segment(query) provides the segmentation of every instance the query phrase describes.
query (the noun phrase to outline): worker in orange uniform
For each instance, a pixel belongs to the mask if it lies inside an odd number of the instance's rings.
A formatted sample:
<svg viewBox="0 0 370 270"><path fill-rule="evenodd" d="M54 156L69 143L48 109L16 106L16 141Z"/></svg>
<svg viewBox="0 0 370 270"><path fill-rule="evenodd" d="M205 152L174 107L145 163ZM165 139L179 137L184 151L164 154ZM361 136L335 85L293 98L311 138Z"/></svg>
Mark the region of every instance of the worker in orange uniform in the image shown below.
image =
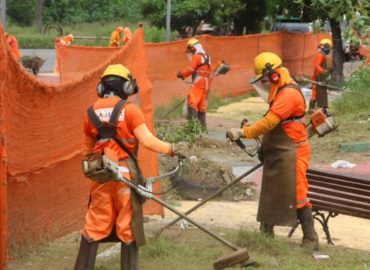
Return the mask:
<svg viewBox="0 0 370 270"><path fill-rule="evenodd" d="M328 66L327 61L327 57L330 53L333 46L330 39L325 38L320 41L318 48L318 53L315 59L314 66L314 73L312 77L312 81L316 81L318 82L325 83L326 78L331 71L326 67ZM309 111L311 112L315 109L316 105L324 109L328 108L328 98L327 87L322 85L312 84L312 92L309 105Z"/></svg>
<svg viewBox="0 0 370 270"><path fill-rule="evenodd" d="M69 34L63 37L59 40L59 43L65 45L71 45L71 44L74 39L74 38L73 34Z"/></svg>
<svg viewBox="0 0 370 270"><path fill-rule="evenodd" d="M305 112L305 99L299 87L291 77L288 70L282 66L282 62L279 56L270 52L265 52L258 55L254 61L255 78L252 85L263 89L269 93L268 99L269 109L262 119L251 125L246 124L241 128L233 128L227 131L226 135L230 140L235 141L242 137L250 139L263 135L262 145L263 163L263 175L257 220L261 223L261 232L269 236L274 237L273 226L292 226L296 224L298 218L302 226L303 236L302 245L317 250L319 246L318 237L314 227L314 222L312 214L312 206L307 196L308 190L308 183L306 175L310 159L310 146L304 118Z"/></svg>
<svg viewBox="0 0 370 270"><path fill-rule="evenodd" d="M55 41L55 43L69 46L73 42L74 38L73 34L70 33L65 36L56 38ZM58 74L59 72L59 67L58 63L57 54L56 56L55 63L53 71L53 73Z"/></svg>
<svg viewBox="0 0 370 270"><path fill-rule="evenodd" d="M124 32L124 28L121 26L119 26L112 32L109 44L110 47L119 47L120 45L120 34Z"/></svg>
<svg viewBox="0 0 370 270"><path fill-rule="evenodd" d="M130 40L132 39L132 33L129 27L125 27L123 30L123 34L122 43L124 45Z"/></svg>
<svg viewBox="0 0 370 270"><path fill-rule="evenodd" d="M5 33L5 37L7 42L11 49L12 54L17 61L18 61L20 57L20 53L19 46L17 40L14 35L11 35L6 32Z"/></svg>
<svg viewBox="0 0 370 270"><path fill-rule="evenodd" d="M207 99L210 87L211 81L211 58L207 55L198 39L193 38L188 41L187 46L186 52L191 62L186 70L177 72L177 77L184 80L188 76L192 75L192 86L188 94L187 102L188 110L188 120L194 118L199 120L203 127L206 127L206 119Z"/></svg>
<svg viewBox="0 0 370 270"><path fill-rule="evenodd" d="M159 140L147 128L143 114L137 106L127 100L130 95L136 94L139 90L135 79L127 68L120 64L115 64L107 67L101 77L101 81L98 85L97 90L99 98L88 110L84 125L86 152L91 153L101 152L101 150L113 152L117 155L120 170L123 176L135 182L139 171L137 164L136 155L139 143L148 149L156 152L184 157L187 152L188 144L184 142L172 144ZM86 222L83 229L79 252L74 270L93 270L99 241L103 241L112 237L117 238L121 243L121 270L138 270L138 248L145 243L142 218L142 202L136 192L131 190L127 185L121 182L111 181L101 184L92 181L90 193L90 201L86 216ZM110 116L116 114L117 121L114 127L116 135L123 145L119 145L104 129L99 128L99 124L105 127L110 126Z"/></svg>

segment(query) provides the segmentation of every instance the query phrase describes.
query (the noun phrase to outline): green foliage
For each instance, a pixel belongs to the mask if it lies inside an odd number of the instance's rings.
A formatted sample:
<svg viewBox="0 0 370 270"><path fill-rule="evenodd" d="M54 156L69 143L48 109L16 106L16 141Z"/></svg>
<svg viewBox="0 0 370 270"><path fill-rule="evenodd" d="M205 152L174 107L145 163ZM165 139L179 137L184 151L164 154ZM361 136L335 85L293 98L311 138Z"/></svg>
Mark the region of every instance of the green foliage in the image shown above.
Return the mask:
<svg viewBox="0 0 370 270"><path fill-rule="evenodd" d="M227 20L227 18L233 16L240 8L242 6L240 0L216 0L212 1L206 0L180 0L176 1L172 1L171 12L171 22L172 28L178 31L182 36L186 36L185 28L191 26L194 30L199 24L203 20L214 25L219 26ZM141 4L141 11L145 19L146 19L152 24L159 27L164 27L166 22L166 0L143 0Z"/></svg>
<svg viewBox="0 0 370 270"><path fill-rule="evenodd" d="M116 20L118 19L130 21L136 21L140 19L140 14L138 1L132 0L115 0L117 1L103 0L46 0L44 6L43 15L44 13L44 22L47 23L55 22L60 23L75 24L83 22L103 22Z"/></svg>
<svg viewBox="0 0 370 270"><path fill-rule="evenodd" d="M360 70L353 74L353 75L347 84L347 88L351 91L346 93L341 98L334 102L334 107L337 112L341 114L351 113L355 111L357 112L362 111L368 111L370 102L370 68L367 67Z"/></svg>
<svg viewBox="0 0 370 270"><path fill-rule="evenodd" d="M200 134L204 133L207 131L206 130L200 123L197 119L192 119L183 125L179 126L166 125L158 127L157 130L157 136L161 139L168 142L173 143L184 141L188 142L192 144L196 141Z"/></svg>
<svg viewBox="0 0 370 270"><path fill-rule="evenodd" d="M11 21L17 22L20 25L27 26L25 25L30 25L34 19L35 1L31 0L13 0L11 1L7 1L7 15L10 17Z"/></svg>

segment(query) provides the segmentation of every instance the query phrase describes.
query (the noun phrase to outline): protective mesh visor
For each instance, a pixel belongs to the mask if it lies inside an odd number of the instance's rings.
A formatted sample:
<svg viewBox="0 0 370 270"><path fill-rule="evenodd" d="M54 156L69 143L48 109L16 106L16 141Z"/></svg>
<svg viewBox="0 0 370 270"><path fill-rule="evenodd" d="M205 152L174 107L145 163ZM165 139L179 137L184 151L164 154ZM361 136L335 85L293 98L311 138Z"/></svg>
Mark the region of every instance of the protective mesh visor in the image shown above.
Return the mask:
<svg viewBox="0 0 370 270"><path fill-rule="evenodd" d="M251 84L254 88L256 91L262 98L266 103L268 102L268 98L270 89L268 88L270 88L268 84L263 84L261 80L258 80L258 81Z"/></svg>

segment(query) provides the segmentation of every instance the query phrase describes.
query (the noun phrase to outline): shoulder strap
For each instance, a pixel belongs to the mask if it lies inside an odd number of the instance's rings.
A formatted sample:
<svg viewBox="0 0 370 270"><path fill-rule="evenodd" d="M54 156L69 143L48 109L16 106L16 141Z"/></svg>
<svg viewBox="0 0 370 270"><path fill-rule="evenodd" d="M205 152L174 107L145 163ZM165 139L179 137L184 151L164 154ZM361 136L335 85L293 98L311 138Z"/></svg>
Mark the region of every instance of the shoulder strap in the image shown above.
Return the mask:
<svg viewBox="0 0 370 270"><path fill-rule="evenodd" d="M102 128L102 123L98 116L96 114L93 108L93 105L89 107L87 111L88 116L92 122L95 127L99 130Z"/></svg>
<svg viewBox="0 0 370 270"><path fill-rule="evenodd" d="M107 124L103 124L95 112L95 111L92 106L89 107L87 111L88 116L93 124L98 130L98 139L108 139L113 138L116 134L116 124L118 120L120 114L123 108L123 106L126 102L126 100L120 100L114 107L111 114L109 121Z"/></svg>
<svg viewBox="0 0 370 270"><path fill-rule="evenodd" d="M126 100L121 99L115 106L113 109L112 113L109 120L109 125L113 127L113 126L116 127L117 122L122 111L123 107L126 103Z"/></svg>
<svg viewBox="0 0 370 270"><path fill-rule="evenodd" d="M200 67L205 65L209 65L209 56L203 53L196 53L198 54L204 59L204 63L203 63L197 66Z"/></svg>

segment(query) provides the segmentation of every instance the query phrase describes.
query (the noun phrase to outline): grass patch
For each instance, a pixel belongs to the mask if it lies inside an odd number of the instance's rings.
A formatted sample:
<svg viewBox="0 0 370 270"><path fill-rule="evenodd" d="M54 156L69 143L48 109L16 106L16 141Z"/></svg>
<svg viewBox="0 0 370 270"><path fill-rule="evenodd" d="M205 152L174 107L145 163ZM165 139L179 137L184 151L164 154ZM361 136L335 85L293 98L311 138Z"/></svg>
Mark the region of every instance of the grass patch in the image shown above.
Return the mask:
<svg viewBox="0 0 370 270"><path fill-rule="evenodd" d="M335 101L333 104L335 111L341 114L351 114L355 112L368 110L370 102L370 68L366 67L361 69L354 73L350 79L347 84L347 88L350 89L350 92L344 93L342 97Z"/></svg>
<svg viewBox="0 0 370 270"><path fill-rule="evenodd" d="M290 240L284 237L278 237L271 239L265 237L256 232L248 231L244 229L236 230L220 228L211 228L212 231L217 233L229 241L249 250L250 255L257 263L247 269L268 270L272 269L291 270L328 270L332 269L341 270L353 269L358 270L367 270L370 266L370 256L369 252L362 251L336 246L321 245L321 252L330 256L328 260L314 260L309 252L299 247L299 243L294 240ZM231 249L197 229L181 230L173 228L164 231L160 237L149 240L147 244L140 249L139 268L143 270L171 270L175 269L184 270L192 270L196 269L209 270L213 269L212 265L215 260L224 255L234 253ZM79 245L74 235L51 242L44 246L34 249L31 254L20 259L12 260L9 266L10 270L26 269L31 270L44 269L46 264L48 269L59 270L72 269L77 255ZM104 270L119 270L120 254L116 253L107 258L98 258L95 269ZM111 244L100 244L99 253L113 245ZM227 269L241 269L237 266Z"/></svg>

